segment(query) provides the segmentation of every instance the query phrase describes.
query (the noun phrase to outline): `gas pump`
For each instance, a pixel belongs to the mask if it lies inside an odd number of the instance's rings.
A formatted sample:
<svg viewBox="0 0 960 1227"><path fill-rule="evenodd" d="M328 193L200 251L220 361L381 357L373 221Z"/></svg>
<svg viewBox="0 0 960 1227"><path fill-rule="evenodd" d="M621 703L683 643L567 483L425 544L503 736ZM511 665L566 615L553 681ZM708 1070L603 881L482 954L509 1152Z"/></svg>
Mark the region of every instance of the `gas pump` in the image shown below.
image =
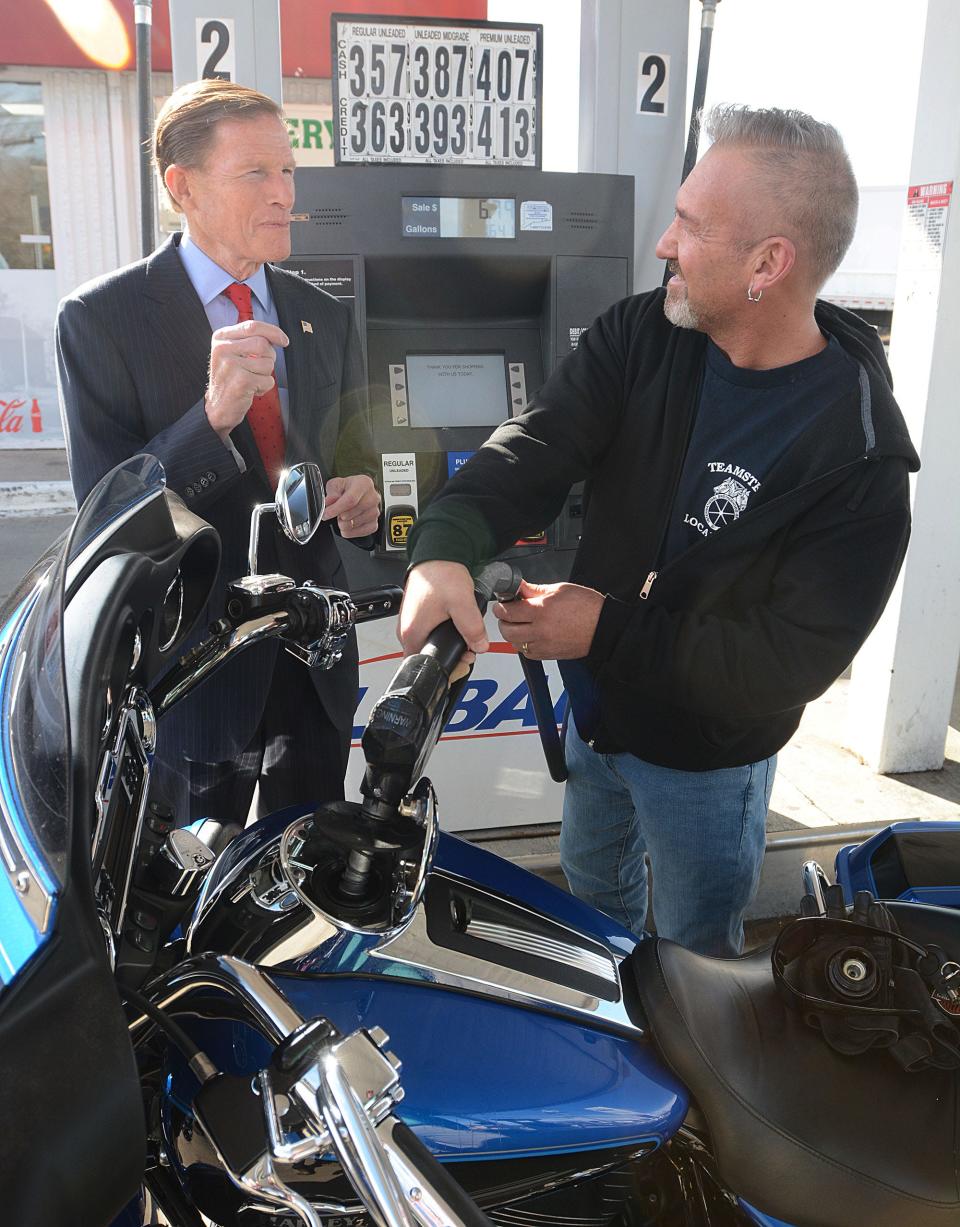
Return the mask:
<svg viewBox="0 0 960 1227"><path fill-rule="evenodd" d="M290 268L351 306L363 350L384 509L382 536L371 555L344 544L343 552L351 587L403 582L408 534L422 510L500 422L519 413L599 313L632 289L634 179L621 175L548 173L530 169L406 165L303 168L297 176L297 212ZM431 765L443 795L456 798L456 826L466 828L557 820L561 796L542 768L532 707L514 652L502 643L476 665ZM528 580L546 582L566 579L579 538L580 492L574 489L558 519L508 552ZM358 739L369 708L395 671L400 652L387 623L360 629L361 695L355 730ZM560 708L562 684L555 666L549 672L552 697ZM362 773L362 755L352 753L347 787ZM504 804L500 813L489 808L491 778ZM472 800L485 792L488 801L481 813ZM469 787L471 778L484 781L484 790ZM490 641L500 640L494 622Z"/></svg>
<svg viewBox="0 0 960 1227"><path fill-rule="evenodd" d="M622 175L548 173L527 168L371 165L300 169L290 268L351 306L363 350L384 509L382 536L371 555L344 544L343 551L351 587L403 582L408 534L422 510L500 422L519 413L600 312L632 290L634 179ZM455 711L431 767L444 795L456 798L456 826L468 829L557 819L560 794L542 769L532 707L512 648L480 659ZM508 552L528 580L547 582L566 579L579 537L580 491L574 490L558 519ZM391 678L400 654L390 626L360 632L361 701L357 716L357 739L371 703ZM487 804L482 812L474 808L469 780L483 778ZM501 814L489 809L490 779L504 802ZM362 771L362 755L352 754L347 787ZM550 673L552 696L559 706L562 685L555 667Z"/></svg>

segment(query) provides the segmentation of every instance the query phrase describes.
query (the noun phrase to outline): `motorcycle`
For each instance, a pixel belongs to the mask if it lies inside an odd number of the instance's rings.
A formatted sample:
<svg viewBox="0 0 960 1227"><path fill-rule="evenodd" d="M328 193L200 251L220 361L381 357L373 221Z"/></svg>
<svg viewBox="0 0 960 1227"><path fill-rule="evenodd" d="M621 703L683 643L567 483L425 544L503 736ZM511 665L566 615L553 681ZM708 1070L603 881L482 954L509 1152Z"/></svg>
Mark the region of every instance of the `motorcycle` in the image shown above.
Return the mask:
<svg viewBox="0 0 960 1227"><path fill-rule="evenodd" d="M395 615L401 592L389 587L351 594L256 571L261 517L275 513L292 541L308 540L322 515L323 487L315 467L298 465L283 476L276 504L253 511L248 575L230 585L223 615L197 643L189 638L210 593L220 557L217 534L166 488L159 463L141 455L110 472L86 499L69 534L27 576L0 616L0 1081L5 1109L0 1188L4 1223L34 1225L220 1227L514 1225L847 1227L960 1223L960 1074L946 1061L916 1059L910 1073L881 1046L838 1052L800 965L826 941L826 976L851 1001L895 1031L917 1014L882 996L894 979L891 940L924 969L925 1014L948 1051L960 1008L960 915L904 897L881 911L900 936L880 936L862 895L852 911L816 865L807 866L807 913L774 948L729 961L707 959L655 938L640 939L556 887L440 829L437 796L423 771L463 679L462 643L449 623L402 666L367 721L361 801L291 807L246 828L205 819L181 828L150 787L164 717L228 659L271 637L313 668L333 664L357 621ZM478 601L509 598L518 578L502 563L478 577ZM550 702L538 694L551 770L563 774Z"/></svg>

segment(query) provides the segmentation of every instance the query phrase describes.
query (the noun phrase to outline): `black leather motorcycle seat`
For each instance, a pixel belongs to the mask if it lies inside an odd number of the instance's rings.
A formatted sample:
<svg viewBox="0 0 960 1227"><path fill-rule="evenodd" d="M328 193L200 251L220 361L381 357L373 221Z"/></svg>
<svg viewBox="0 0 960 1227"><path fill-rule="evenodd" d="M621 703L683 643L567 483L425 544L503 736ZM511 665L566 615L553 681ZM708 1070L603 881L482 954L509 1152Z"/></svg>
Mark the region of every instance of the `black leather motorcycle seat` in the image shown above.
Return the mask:
<svg viewBox="0 0 960 1227"><path fill-rule="evenodd" d="M764 1213L801 1227L956 1227L960 1222L960 1074L936 1069L904 1074L887 1053L874 1051L850 1058L838 1054L782 1000L773 980L769 948L729 962L700 956L664 939L643 940L623 966L632 972L653 1040L669 1066L688 1088L708 1126L720 1176L728 1187ZM911 905L917 916L896 915L904 933L924 942L938 941L953 955L960 947L960 913Z"/></svg>

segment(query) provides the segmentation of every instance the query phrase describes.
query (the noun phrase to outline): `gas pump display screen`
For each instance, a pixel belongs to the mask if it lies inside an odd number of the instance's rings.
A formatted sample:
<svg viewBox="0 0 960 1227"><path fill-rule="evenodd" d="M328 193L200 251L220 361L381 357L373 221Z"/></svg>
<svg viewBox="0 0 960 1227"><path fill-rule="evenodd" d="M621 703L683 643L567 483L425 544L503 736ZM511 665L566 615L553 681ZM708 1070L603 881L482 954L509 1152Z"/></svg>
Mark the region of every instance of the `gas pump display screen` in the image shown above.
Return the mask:
<svg viewBox="0 0 960 1227"><path fill-rule="evenodd" d="M471 238L510 239L516 238L516 201L510 198L401 197L402 237Z"/></svg>
<svg viewBox="0 0 960 1227"><path fill-rule="evenodd" d="M504 357L502 353L475 353L471 354L408 354L406 360L410 427L417 428L493 427L510 417Z"/></svg>

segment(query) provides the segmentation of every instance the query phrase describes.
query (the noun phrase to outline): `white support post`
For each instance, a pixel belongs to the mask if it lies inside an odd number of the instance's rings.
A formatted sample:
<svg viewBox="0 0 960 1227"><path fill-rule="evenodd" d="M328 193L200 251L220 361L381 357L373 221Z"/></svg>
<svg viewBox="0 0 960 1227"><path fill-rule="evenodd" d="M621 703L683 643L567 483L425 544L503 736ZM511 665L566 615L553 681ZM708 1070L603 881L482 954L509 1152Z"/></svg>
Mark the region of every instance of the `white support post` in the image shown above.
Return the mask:
<svg viewBox="0 0 960 1227"><path fill-rule="evenodd" d="M953 0L929 0L910 180L913 188L924 186L905 218L898 269L890 358L896 395L923 463L913 487L913 534L900 582L880 623L856 659L850 691L848 745L879 773L898 773L942 768L960 647L960 358L960 142L960 9Z"/></svg>
<svg viewBox="0 0 960 1227"><path fill-rule="evenodd" d="M635 238L634 289L645 290L661 284L664 264L653 255L657 239L671 221L687 136L686 118L689 0L582 0L581 30L579 170L586 172L629 174L635 177Z"/></svg>

